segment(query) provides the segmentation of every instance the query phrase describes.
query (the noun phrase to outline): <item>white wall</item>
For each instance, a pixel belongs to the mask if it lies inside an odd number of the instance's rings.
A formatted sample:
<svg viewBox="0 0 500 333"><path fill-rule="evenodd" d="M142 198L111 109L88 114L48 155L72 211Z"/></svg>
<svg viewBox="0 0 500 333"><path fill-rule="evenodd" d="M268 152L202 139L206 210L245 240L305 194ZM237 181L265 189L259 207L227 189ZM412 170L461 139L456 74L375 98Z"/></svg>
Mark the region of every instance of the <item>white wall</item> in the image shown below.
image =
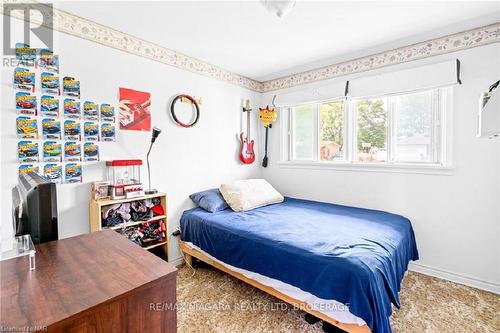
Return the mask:
<svg viewBox="0 0 500 333"><path fill-rule="evenodd" d="M452 175L430 175L395 173L383 173L325 170L297 169L286 168L279 165L279 124L270 132L270 165L262 174L283 193L289 196L384 210L401 214L410 218L414 227L421 259L412 268L420 271L499 292L500 276L500 251L499 140L475 139L475 129L479 95L500 77L500 45L496 44L410 63L401 67L407 67L459 58L462 64L462 84L454 89L453 131L453 161L454 169ZM271 103L273 95L304 88L304 87L263 94L262 104ZM386 69L345 77L341 80L393 70Z"/></svg>
<svg viewBox="0 0 500 333"><path fill-rule="evenodd" d="M475 119L479 94L498 78L500 70L500 49L498 44L492 45L410 63L408 66L437 62L458 57L462 63L462 85L455 88L453 126L453 176L296 169L279 167L279 121L270 132L270 166L262 171L259 167L260 161L251 166L240 165L236 157L238 145L236 140L241 124L241 99L250 97L255 105L270 104L274 92L260 95L236 86L197 75L80 39L56 32L55 50L61 57L61 76L70 75L79 78L82 83L82 98L102 102L117 103L118 86L152 92L153 124L159 126L163 131L154 148L151 161L154 187L169 194L169 227L172 231L178 224L181 211L193 206L187 196L192 192L217 186L222 182L240 178L264 176L286 195L291 196L385 210L405 215L413 221L421 258L415 269L492 290L500 284L500 213L499 140L475 139ZM14 99L15 92L12 88L12 68L2 67L1 155L2 235L10 232L10 188L16 184L17 172ZM91 181L104 179L104 165L100 164L84 164L84 184L58 186L59 223L60 237L67 237L88 232L88 205ZM203 98L200 123L190 130L177 127L170 119L167 108L171 97L182 92ZM117 143L101 144L102 161L117 158L144 158L151 133L119 132ZM170 245L171 261L181 257L174 239ZM263 132L261 128L259 138L262 145ZM388 68L373 73L392 70ZM348 78L367 75L363 73ZM146 174L143 167L143 181Z"/></svg>
<svg viewBox="0 0 500 333"><path fill-rule="evenodd" d="M241 127L241 104L243 98L250 98L255 106L259 104L260 95L239 87L198 75L64 34L55 32L55 52L60 55L61 68L60 77L68 75L80 79L82 88L82 100L89 99L100 103L108 102L117 106L119 86L151 92L152 98L152 124L161 128L162 132L155 144L151 156L152 178L153 187L169 194L168 219L171 232L178 225L181 212L193 206L187 195L197 191L219 186L221 182L261 175L258 165L241 165L237 159L238 143L235 138ZM1 153L2 224L3 236L11 231L11 213L10 190L17 182L17 171L15 121L15 92L12 86L13 68L2 67ZM89 232L88 205L90 198L90 181L106 179L104 163L84 164L83 170L84 184L58 186L59 232L61 238ZM117 143L101 143L101 160L121 158L140 158L144 160L150 140L151 132L118 131ZM170 118L170 99L177 93L185 93L202 98L201 116L197 125L189 129L178 127ZM175 239L170 245L170 260L181 258ZM142 178L144 184L147 180L146 168L144 164ZM252 123L256 129L256 117Z"/></svg>

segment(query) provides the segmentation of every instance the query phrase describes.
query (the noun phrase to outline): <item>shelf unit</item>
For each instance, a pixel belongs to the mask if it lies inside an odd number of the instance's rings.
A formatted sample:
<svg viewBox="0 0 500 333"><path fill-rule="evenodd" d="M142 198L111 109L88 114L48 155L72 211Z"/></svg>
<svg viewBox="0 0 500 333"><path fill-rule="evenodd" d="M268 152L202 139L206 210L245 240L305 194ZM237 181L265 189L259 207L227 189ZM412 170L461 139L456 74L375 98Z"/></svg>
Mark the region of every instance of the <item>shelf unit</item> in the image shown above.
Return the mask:
<svg viewBox="0 0 500 333"><path fill-rule="evenodd" d="M125 224L125 228L127 227L134 226L150 222L166 219L168 217L165 215L159 215L147 220L142 221L126 222ZM113 230L117 230L123 228L123 224L125 223L122 223L112 227L105 227Z"/></svg>
<svg viewBox="0 0 500 333"><path fill-rule="evenodd" d="M113 200L109 199L99 200L91 200L89 207L89 215L90 231L92 232L107 229L118 230L123 228L123 223L112 227L103 227L102 224L101 212L103 207L111 205L156 198L160 198L160 203L166 215L161 215L155 216L148 220L142 221L132 221L124 223L126 227L135 226L154 221L164 220L167 229L165 232L165 239L164 241L142 248L149 250L154 248L161 247L167 256L168 259L168 235L169 237L167 218L167 197L165 193L155 193L157 194L146 195L138 197Z"/></svg>

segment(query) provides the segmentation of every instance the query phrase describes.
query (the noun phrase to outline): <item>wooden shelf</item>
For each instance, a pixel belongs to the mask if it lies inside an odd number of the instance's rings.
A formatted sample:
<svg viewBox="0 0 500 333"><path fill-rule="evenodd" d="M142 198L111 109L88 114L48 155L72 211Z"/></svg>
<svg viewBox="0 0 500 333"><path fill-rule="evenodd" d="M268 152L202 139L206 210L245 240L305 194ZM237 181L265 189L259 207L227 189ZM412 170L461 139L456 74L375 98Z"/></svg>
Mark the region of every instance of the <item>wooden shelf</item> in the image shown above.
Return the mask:
<svg viewBox="0 0 500 333"><path fill-rule="evenodd" d="M167 241L165 239L165 241L154 244L147 247L143 247L143 248L148 250L159 246L167 245Z"/></svg>
<svg viewBox="0 0 500 333"><path fill-rule="evenodd" d="M142 221L138 221L128 222L126 223L126 227L134 226L150 222L166 219L168 217L165 215L158 215L148 220ZM115 230L120 229L123 227L123 223L121 223L118 225L110 227L102 226L102 229L110 229Z"/></svg>
<svg viewBox="0 0 500 333"><path fill-rule="evenodd" d="M160 205L163 207L164 215L159 215L145 221L135 221L126 223L126 227L140 225L148 222L164 220L166 226L165 235L165 239L164 241L142 248L147 250L158 247L162 247L168 259L168 246L167 241L169 234L167 216L168 207L167 206L167 197L165 193L156 193L154 194L141 196L139 197L114 200L109 199L103 200L91 200L89 206L89 217L90 231L92 232L104 229L109 229L117 231L123 227L123 223L110 227L106 227L102 226L102 211L103 207L111 205L143 200L156 198L160 198Z"/></svg>
<svg viewBox="0 0 500 333"><path fill-rule="evenodd" d="M115 199L116 200L108 199L94 201L100 206L104 206L116 204L129 202L141 200L150 199L165 196L167 195L164 193L156 193L154 194L146 195L138 197L133 198Z"/></svg>

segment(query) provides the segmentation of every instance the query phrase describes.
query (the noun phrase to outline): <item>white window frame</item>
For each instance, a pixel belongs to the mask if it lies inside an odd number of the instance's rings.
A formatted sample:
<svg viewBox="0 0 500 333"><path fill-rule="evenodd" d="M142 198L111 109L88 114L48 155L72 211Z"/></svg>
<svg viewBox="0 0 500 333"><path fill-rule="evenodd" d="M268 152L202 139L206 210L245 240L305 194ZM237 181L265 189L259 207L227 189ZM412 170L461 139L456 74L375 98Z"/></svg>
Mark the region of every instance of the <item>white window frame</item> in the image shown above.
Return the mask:
<svg viewBox="0 0 500 333"><path fill-rule="evenodd" d="M452 134L453 86L448 86L376 96L370 96L354 99L346 98L344 106L344 160L323 161L319 160L319 134L320 118L319 105L326 102L339 100L339 98L296 104L301 105L315 103L316 120L314 127L316 140L314 148L314 160L307 161L303 160L293 160L293 114L290 110L297 105L284 106L280 107L280 113L283 115L280 128L280 155L281 159L280 167L285 168L314 169L326 169L350 171L363 171L407 173L453 175L452 156ZM397 162L393 160L392 151L394 149L392 140L394 129L394 124L391 118L393 114L391 103L387 103L388 120L387 135L387 162L356 162L357 146L356 100L367 98L378 98L402 95L427 91L439 89L444 97L433 102L441 101L440 111L433 115L434 126L440 126L440 137L433 140L434 154L440 156L439 163L418 162ZM437 133L434 127L432 132Z"/></svg>

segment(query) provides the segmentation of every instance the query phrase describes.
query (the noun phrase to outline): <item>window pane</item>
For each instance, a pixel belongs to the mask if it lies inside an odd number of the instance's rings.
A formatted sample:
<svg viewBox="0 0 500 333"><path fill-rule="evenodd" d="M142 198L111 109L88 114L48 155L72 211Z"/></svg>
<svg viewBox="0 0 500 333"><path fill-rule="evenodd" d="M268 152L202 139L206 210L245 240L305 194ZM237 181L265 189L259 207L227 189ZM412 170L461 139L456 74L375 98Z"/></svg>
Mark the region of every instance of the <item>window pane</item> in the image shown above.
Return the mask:
<svg viewBox="0 0 500 333"><path fill-rule="evenodd" d="M433 162L434 158L432 142L433 140L433 132L432 91L396 96L392 97L392 102L394 107L394 111L393 115L394 119L394 148L393 157L396 162Z"/></svg>
<svg viewBox="0 0 500 333"><path fill-rule="evenodd" d="M344 137L343 139L344 131L344 101L334 101L332 102L324 103L320 105L320 145L319 143L320 150L319 155L321 160L327 161L336 160L344 160Z"/></svg>
<svg viewBox="0 0 500 333"><path fill-rule="evenodd" d="M386 98L377 98L373 99L365 99L356 101L357 113L357 160L361 162L382 162L387 160L387 117Z"/></svg>
<svg viewBox="0 0 500 333"><path fill-rule="evenodd" d="M293 158L300 160L312 160L314 157L314 129L315 109L313 104L294 107L292 110L293 114Z"/></svg>

